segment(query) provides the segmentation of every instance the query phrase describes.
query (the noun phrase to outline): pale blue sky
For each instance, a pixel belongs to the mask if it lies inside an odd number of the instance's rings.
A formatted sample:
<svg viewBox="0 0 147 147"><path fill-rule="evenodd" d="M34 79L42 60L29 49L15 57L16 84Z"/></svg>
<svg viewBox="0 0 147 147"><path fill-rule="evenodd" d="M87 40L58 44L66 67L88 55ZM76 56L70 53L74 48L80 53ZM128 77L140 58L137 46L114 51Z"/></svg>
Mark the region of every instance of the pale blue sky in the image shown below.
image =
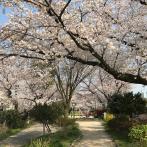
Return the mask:
<svg viewBox="0 0 147 147"><path fill-rule="evenodd" d="M131 88L135 94L136 93L139 92L144 93L144 95L147 99L147 86L145 86L137 84L133 84L132 83Z"/></svg>
<svg viewBox="0 0 147 147"><path fill-rule="evenodd" d="M8 22L8 18L6 14L10 13L10 10L9 9L5 9L5 10L4 12L2 6L0 6L0 26L2 26ZM139 92L143 92L145 97L147 98L147 86L145 86L137 84L132 84L131 87L131 91L132 89L134 93Z"/></svg>
<svg viewBox="0 0 147 147"><path fill-rule="evenodd" d="M11 11L8 9L3 9L1 5L0 7L0 26L1 26L8 22L8 17L5 15L7 14Z"/></svg>

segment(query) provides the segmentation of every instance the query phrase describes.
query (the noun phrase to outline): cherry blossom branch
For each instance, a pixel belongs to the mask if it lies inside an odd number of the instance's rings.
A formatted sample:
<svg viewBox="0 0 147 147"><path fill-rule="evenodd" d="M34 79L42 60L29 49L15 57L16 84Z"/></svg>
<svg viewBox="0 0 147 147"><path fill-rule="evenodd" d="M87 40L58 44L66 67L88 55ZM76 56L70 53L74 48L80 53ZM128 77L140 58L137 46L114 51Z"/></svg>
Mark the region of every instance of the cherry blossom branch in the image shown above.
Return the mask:
<svg viewBox="0 0 147 147"><path fill-rule="evenodd" d="M36 59L40 60L45 61L45 59L40 57L31 56L18 54L13 53L11 54L0 54L0 57L2 57L0 60L4 60L6 58L12 57L16 57L16 56L28 59Z"/></svg>

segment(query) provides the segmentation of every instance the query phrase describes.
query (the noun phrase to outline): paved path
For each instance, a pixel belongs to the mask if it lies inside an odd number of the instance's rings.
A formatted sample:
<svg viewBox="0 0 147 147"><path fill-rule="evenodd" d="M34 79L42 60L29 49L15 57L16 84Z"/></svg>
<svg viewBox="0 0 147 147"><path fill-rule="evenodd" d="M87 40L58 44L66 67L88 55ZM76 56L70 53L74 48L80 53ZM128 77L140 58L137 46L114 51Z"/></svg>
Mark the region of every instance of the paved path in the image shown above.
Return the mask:
<svg viewBox="0 0 147 147"><path fill-rule="evenodd" d="M30 140L40 136L44 134L42 134L43 130L42 125L40 124L36 124L32 126L31 127L24 130L15 135L12 136L8 138L7 139L0 142L0 147L20 147L25 144L29 142ZM52 130L55 131L55 130L56 129Z"/></svg>
<svg viewBox="0 0 147 147"><path fill-rule="evenodd" d="M101 121L89 120L84 120L82 121L78 121L79 126L82 132L83 136L82 140L77 144L76 143L75 147L115 147L115 145L110 137L105 131L104 126L103 126Z"/></svg>

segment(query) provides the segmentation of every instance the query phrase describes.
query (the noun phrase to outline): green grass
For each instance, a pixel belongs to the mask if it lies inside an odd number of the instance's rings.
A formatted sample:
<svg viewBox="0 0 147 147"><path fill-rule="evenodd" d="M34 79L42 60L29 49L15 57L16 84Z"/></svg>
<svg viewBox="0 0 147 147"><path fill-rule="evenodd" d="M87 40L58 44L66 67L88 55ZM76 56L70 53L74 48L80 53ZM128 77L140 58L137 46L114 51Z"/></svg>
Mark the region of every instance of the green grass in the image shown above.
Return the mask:
<svg viewBox="0 0 147 147"><path fill-rule="evenodd" d="M23 128L19 128L17 129L9 129L5 132L0 132L0 141L3 140L12 135L14 135L21 131L22 129Z"/></svg>
<svg viewBox="0 0 147 147"><path fill-rule="evenodd" d="M45 135L33 140L28 144L23 147L69 147L72 142L81 136L81 133L77 125L72 125L71 127L71 125L55 133L49 135Z"/></svg>
<svg viewBox="0 0 147 147"><path fill-rule="evenodd" d="M128 135L128 131L123 131L125 130L118 131L108 128L108 127L105 123L106 131L112 138L117 146L118 147L147 147L147 144L145 144L137 142L133 142L129 139Z"/></svg>
<svg viewBox="0 0 147 147"><path fill-rule="evenodd" d="M18 128L14 129L8 128L8 130L4 131L1 130L0 133L0 141L5 139L9 137L10 136L14 135L25 129L30 127L34 124L35 124L32 120L29 125L27 125L23 128Z"/></svg>

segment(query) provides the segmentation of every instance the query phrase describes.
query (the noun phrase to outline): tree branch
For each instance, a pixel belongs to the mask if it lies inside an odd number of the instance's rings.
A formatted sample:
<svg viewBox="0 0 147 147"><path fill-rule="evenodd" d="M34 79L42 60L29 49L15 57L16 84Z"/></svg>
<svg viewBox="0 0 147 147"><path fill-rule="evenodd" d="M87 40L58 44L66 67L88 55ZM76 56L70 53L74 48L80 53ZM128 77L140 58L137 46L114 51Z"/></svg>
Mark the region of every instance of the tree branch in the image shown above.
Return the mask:
<svg viewBox="0 0 147 147"><path fill-rule="evenodd" d="M145 0L133 0L131 1L136 1L140 3L142 5L147 5L147 1Z"/></svg>
<svg viewBox="0 0 147 147"><path fill-rule="evenodd" d="M60 19L64 13L66 9L69 5L71 1L72 0L68 0L68 1L64 7L61 11L59 17Z"/></svg>

